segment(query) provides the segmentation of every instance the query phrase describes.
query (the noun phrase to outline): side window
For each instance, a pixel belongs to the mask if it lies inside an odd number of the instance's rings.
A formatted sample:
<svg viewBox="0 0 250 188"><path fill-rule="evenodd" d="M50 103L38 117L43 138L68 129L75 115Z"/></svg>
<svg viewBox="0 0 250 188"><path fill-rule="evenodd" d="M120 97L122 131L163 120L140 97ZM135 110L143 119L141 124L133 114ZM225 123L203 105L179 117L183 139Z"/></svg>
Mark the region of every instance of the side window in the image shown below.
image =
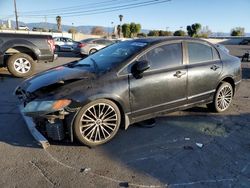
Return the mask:
<svg viewBox="0 0 250 188"><path fill-rule="evenodd" d="M109 45L113 43L113 41L107 40L103 43L106 45Z"/></svg>
<svg viewBox="0 0 250 188"><path fill-rule="evenodd" d="M103 40L95 40L95 42L93 43L99 44L103 44Z"/></svg>
<svg viewBox="0 0 250 188"><path fill-rule="evenodd" d="M209 46L204 44L191 42L188 42L187 47L188 45L188 50L189 64L193 64L197 63L204 62L212 61L213 59L213 51L212 47Z"/></svg>
<svg viewBox="0 0 250 188"><path fill-rule="evenodd" d="M160 46L153 49L148 52L143 56L139 59L143 60L147 59L149 61L150 65L150 70L155 70L165 68L169 68L178 66L182 65L182 47L181 43L175 43L173 44L169 44Z"/></svg>
<svg viewBox="0 0 250 188"><path fill-rule="evenodd" d="M67 42L73 42L73 40L69 38L68 37Z"/></svg>
<svg viewBox="0 0 250 188"><path fill-rule="evenodd" d="M66 39L65 38L61 38L61 42L66 42Z"/></svg>

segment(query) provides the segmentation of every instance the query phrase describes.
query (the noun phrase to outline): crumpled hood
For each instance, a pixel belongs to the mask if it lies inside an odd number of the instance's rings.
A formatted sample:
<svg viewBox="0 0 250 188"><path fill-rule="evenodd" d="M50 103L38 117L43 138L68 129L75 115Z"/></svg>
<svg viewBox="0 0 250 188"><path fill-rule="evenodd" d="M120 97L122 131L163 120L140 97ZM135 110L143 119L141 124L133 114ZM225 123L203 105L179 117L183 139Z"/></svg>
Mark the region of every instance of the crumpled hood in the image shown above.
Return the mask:
<svg viewBox="0 0 250 188"><path fill-rule="evenodd" d="M27 92L31 93L36 91L37 90L42 88L48 86L58 83L70 82L70 81L74 82L75 81L84 79L93 78L94 77L94 73L90 72L90 70L89 69L79 68L71 68L63 66L61 66L54 69L52 69L37 75L28 79L21 83L19 87L17 88L21 88Z"/></svg>

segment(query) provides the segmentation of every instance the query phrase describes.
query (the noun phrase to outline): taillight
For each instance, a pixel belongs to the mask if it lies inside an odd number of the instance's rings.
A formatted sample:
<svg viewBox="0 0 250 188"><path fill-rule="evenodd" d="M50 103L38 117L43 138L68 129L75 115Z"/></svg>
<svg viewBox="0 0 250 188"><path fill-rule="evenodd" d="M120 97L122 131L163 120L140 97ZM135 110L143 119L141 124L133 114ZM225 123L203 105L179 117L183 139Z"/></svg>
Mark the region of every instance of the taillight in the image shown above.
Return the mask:
<svg viewBox="0 0 250 188"><path fill-rule="evenodd" d="M84 47L85 45L86 47L86 43L79 43L78 46L80 48Z"/></svg>
<svg viewBox="0 0 250 188"><path fill-rule="evenodd" d="M55 44L53 39L48 39L47 41L51 51L54 53L55 48Z"/></svg>

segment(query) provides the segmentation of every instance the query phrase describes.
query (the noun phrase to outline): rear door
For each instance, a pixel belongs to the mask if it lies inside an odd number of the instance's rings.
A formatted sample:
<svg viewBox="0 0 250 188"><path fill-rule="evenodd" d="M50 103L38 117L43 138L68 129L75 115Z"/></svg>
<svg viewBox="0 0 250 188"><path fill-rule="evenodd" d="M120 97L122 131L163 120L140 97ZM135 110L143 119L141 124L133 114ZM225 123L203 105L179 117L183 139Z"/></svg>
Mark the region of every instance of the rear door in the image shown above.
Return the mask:
<svg viewBox="0 0 250 188"><path fill-rule="evenodd" d="M205 42L195 41L186 41L185 44L187 56L188 68L188 97L189 103L195 102L208 99L208 97L211 97L214 93L218 83L218 80L222 71L222 63L220 60L217 50L212 46Z"/></svg>
<svg viewBox="0 0 250 188"><path fill-rule="evenodd" d="M130 101L131 105L132 113L134 117L142 116L147 114L151 114L155 112L165 111L166 109L173 108L185 104L186 100L186 94L187 72L185 65L183 64L182 43L180 42L177 42L169 44L165 44L155 47L140 57L139 60L145 60L149 61L150 65L149 69L143 73L143 78L137 79L132 75L129 76L130 94Z"/></svg>

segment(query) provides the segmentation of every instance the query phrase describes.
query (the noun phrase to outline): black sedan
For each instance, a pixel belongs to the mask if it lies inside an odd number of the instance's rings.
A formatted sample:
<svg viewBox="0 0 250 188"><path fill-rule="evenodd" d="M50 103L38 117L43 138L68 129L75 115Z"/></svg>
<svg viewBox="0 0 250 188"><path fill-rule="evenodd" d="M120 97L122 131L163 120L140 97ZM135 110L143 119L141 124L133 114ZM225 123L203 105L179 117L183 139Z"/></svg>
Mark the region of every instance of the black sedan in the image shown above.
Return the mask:
<svg viewBox="0 0 250 188"><path fill-rule="evenodd" d="M85 145L94 146L105 143L113 138L120 127L127 129L131 124L161 115L163 113L185 109L202 104L207 104L208 108L215 112L223 112L228 109L241 80L241 64L239 59L230 55L214 45L202 40L189 38L171 37L173 38L151 38L139 39L117 43L110 46L84 59L44 72L25 81L16 89L15 93L24 103L23 114L32 117L37 124L37 128L50 139L60 140L68 135L72 141L75 137Z"/></svg>

